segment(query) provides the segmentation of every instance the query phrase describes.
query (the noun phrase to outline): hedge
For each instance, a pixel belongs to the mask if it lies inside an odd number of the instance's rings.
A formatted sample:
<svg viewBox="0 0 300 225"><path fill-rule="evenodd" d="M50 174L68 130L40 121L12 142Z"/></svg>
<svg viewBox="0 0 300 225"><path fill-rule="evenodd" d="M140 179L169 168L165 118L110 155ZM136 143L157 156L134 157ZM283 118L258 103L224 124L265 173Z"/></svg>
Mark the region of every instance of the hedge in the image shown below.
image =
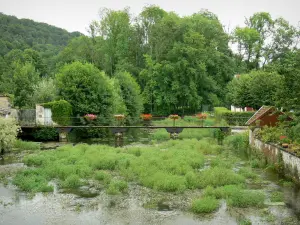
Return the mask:
<svg viewBox="0 0 300 225"><path fill-rule="evenodd" d="M223 119L230 125L244 126L249 119L253 116L255 112L227 112L223 114Z"/></svg>
<svg viewBox="0 0 300 225"><path fill-rule="evenodd" d="M71 121L72 111L72 107L70 103L64 100L58 100L60 101L55 101L43 104L43 107L48 108L50 108L52 113L52 120L56 123L60 125L70 125Z"/></svg>
<svg viewBox="0 0 300 225"><path fill-rule="evenodd" d="M216 121L217 122L221 122L221 121L223 118L223 114L226 113L230 113L231 111L224 107L214 107L214 114Z"/></svg>
<svg viewBox="0 0 300 225"><path fill-rule="evenodd" d="M245 125L246 122L253 116L255 112L232 112L226 108L224 107L216 107L214 108L215 118L217 122L219 122L223 119L230 125L234 125L241 126Z"/></svg>

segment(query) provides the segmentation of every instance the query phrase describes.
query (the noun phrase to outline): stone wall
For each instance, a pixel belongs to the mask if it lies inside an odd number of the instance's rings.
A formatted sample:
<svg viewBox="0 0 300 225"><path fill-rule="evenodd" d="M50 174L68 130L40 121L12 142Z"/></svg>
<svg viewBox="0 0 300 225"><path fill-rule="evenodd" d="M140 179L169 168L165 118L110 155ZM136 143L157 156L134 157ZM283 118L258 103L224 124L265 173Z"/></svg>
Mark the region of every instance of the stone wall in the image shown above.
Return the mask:
<svg viewBox="0 0 300 225"><path fill-rule="evenodd" d="M251 146L260 151L263 153L268 163L278 164L282 163L284 167L284 175L289 176L287 177L295 178L299 183L300 177L300 158L298 157L294 154L279 146L273 144L265 143L255 137L254 133L255 131L250 130L249 133L249 142Z"/></svg>

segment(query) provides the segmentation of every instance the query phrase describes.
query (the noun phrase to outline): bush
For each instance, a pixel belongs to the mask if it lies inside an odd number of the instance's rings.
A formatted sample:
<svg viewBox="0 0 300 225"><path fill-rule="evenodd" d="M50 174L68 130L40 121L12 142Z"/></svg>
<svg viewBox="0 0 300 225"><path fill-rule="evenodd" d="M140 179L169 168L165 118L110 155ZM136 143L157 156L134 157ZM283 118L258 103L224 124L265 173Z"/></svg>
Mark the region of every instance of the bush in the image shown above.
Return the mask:
<svg viewBox="0 0 300 225"><path fill-rule="evenodd" d="M13 147L16 149L25 150L40 150L40 144L35 142L30 142L18 140L16 140Z"/></svg>
<svg viewBox="0 0 300 225"><path fill-rule="evenodd" d="M58 100L60 101L56 101L45 103L44 102L43 107L48 108L50 108L52 113L52 120L59 125L66 126L64 125L69 125L71 124L72 108L71 104L68 102L64 100Z"/></svg>
<svg viewBox="0 0 300 225"><path fill-rule="evenodd" d="M44 128L37 129L33 134L34 139L38 141L51 141L58 140L58 136L59 136L57 129L52 127L42 127Z"/></svg>
<svg viewBox="0 0 300 225"><path fill-rule="evenodd" d="M195 213L210 213L216 210L219 206L219 201L216 199L212 197L208 196L209 197L204 197L201 199L194 200L192 203L192 211Z"/></svg>
<svg viewBox="0 0 300 225"><path fill-rule="evenodd" d="M255 112L224 112L223 114L222 112L222 117L229 125L244 126L245 126L246 122L253 116Z"/></svg>
<svg viewBox="0 0 300 225"><path fill-rule="evenodd" d="M217 122L221 122L221 121L223 118L223 114L229 112L227 113L231 112L231 111L224 107L214 107L214 114L216 121Z"/></svg>
<svg viewBox="0 0 300 225"><path fill-rule="evenodd" d="M0 117L0 152L8 151L12 149L16 140L17 135L20 130L20 127L17 125L15 120L10 118L4 118Z"/></svg>

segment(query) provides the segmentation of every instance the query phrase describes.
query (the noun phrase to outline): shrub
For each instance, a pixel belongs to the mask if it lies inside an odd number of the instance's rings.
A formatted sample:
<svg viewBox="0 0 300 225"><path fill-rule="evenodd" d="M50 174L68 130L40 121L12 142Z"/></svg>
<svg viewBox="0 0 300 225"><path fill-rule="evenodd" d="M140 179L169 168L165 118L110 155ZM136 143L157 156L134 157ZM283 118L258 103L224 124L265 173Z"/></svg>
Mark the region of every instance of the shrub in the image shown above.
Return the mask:
<svg viewBox="0 0 300 225"><path fill-rule="evenodd" d="M46 108L50 108L52 113L52 118L54 122L60 125L70 125L72 113L72 107L70 103L64 100L58 100L60 101L56 101L45 103L42 105Z"/></svg>
<svg viewBox="0 0 300 225"><path fill-rule="evenodd" d="M249 145L249 140L248 133L241 133L243 134L238 134L227 136L224 140L224 144L231 148L231 149L240 151L241 150L246 151Z"/></svg>
<svg viewBox="0 0 300 225"><path fill-rule="evenodd" d="M221 121L223 118L223 114L228 112L232 112L231 111L224 107L214 107L214 114L216 121L217 122L221 122Z"/></svg>
<svg viewBox="0 0 300 225"><path fill-rule="evenodd" d="M9 150L13 147L16 140L17 135L20 130L20 127L16 125L16 121L14 119L8 118L4 118L0 117L0 152L8 151Z"/></svg>
<svg viewBox="0 0 300 225"><path fill-rule="evenodd" d="M208 196L209 197L204 197L201 199L194 200L192 203L192 211L195 213L210 213L216 210L219 206L219 201L216 199L212 197Z"/></svg>
<svg viewBox="0 0 300 225"><path fill-rule="evenodd" d="M35 131L34 130L33 137L38 141L49 141L58 140L58 135L59 137L58 130L57 132L56 128L50 127L44 127Z"/></svg>
<svg viewBox="0 0 300 225"><path fill-rule="evenodd" d="M244 126L249 119L253 116L255 112L224 112L223 114L222 112L222 117L229 125Z"/></svg>
<svg viewBox="0 0 300 225"><path fill-rule="evenodd" d="M25 150L40 150L40 144L35 142L30 142L18 140L16 140L13 147L16 149Z"/></svg>

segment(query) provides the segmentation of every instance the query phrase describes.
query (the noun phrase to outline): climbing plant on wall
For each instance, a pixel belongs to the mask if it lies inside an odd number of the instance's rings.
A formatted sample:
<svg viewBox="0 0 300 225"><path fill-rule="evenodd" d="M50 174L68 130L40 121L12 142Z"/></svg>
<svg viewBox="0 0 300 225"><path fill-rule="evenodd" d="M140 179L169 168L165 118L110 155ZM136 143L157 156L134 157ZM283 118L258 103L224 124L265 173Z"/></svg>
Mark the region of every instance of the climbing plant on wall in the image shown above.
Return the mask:
<svg viewBox="0 0 300 225"><path fill-rule="evenodd" d="M64 100L58 100L60 101L55 101L47 103L45 103L42 105L46 108L50 108L52 112L52 120L56 123L60 125L70 125L71 121L72 109L72 107L70 103Z"/></svg>

